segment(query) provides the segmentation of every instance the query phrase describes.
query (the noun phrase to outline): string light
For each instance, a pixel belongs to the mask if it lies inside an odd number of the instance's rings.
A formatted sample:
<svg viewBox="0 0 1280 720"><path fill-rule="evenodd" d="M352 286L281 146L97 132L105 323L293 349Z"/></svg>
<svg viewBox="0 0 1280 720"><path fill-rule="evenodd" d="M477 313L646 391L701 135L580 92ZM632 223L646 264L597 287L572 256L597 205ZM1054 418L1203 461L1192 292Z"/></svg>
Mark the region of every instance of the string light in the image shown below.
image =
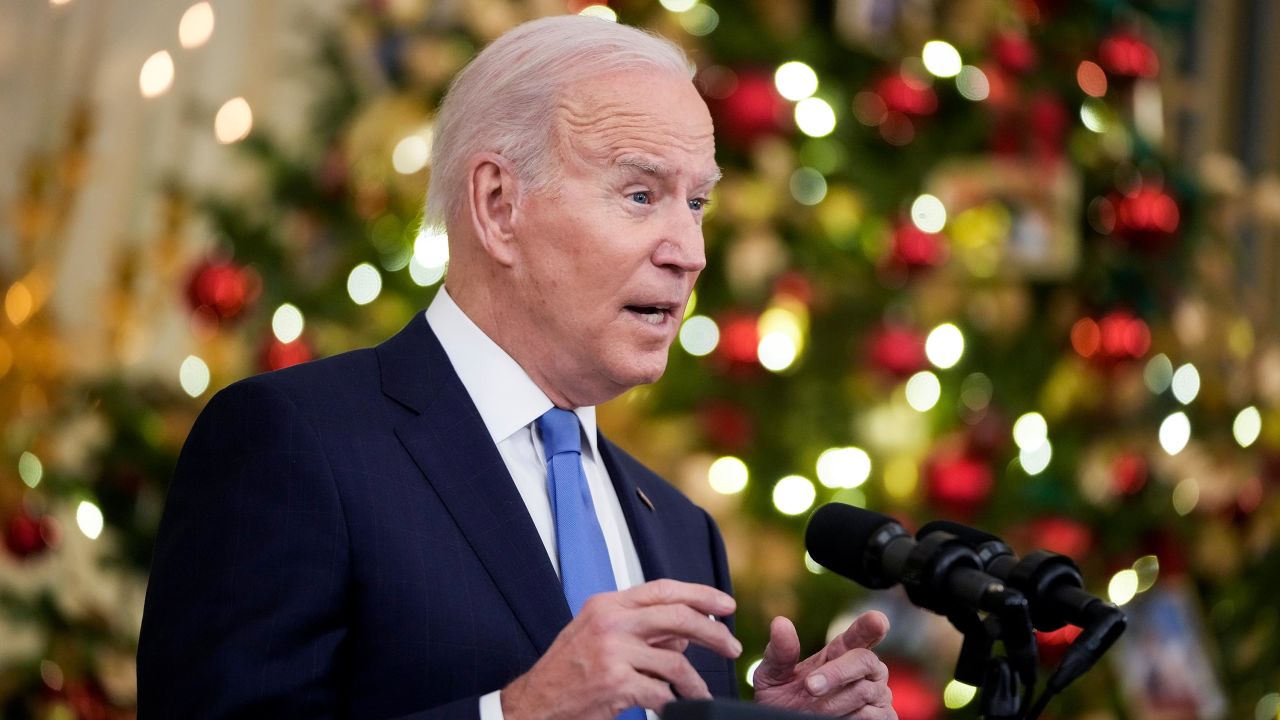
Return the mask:
<svg viewBox="0 0 1280 720"><path fill-rule="evenodd" d="M1173 456L1179 454L1189 442L1191 429L1188 417L1184 412L1179 411L1168 416L1161 424L1158 434L1160 444L1167 454Z"/></svg>
<svg viewBox="0 0 1280 720"><path fill-rule="evenodd" d="M617 15L615 11L605 5L594 4L596 5L590 5L582 9L579 14L584 16L593 17L613 22L617 22Z"/></svg>
<svg viewBox="0 0 1280 720"><path fill-rule="evenodd" d="M796 124L802 133L811 137L824 137L832 133L836 125L836 118L835 113L831 105L821 98L809 97L798 102L795 107L794 115Z"/></svg>
<svg viewBox="0 0 1280 720"><path fill-rule="evenodd" d="M15 325L21 325L30 316L34 309L34 298L32 293L25 283L19 281L12 284L5 295L5 312L11 323Z"/></svg>
<svg viewBox="0 0 1280 720"><path fill-rule="evenodd" d="M1249 406L1240 411L1234 419L1232 431L1236 442L1243 448L1248 448L1257 440L1261 432L1261 416L1259 410L1254 406Z"/></svg>
<svg viewBox="0 0 1280 720"><path fill-rule="evenodd" d="M696 36L705 36L715 30L719 22L719 15L714 9L704 4L697 3L677 16L679 22L686 32Z"/></svg>
<svg viewBox="0 0 1280 720"><path fill-rule="evenodd" d="M1076 75L1078 83L1082 91L1093 97L1100 98L1106 94L1108 85L1105 71L1095 62L1085 60L1079 64Z"/></svg>
<svg viewBox="0 0 1280 720"><path fill-rule="evenodd" d="M1144 369L1144 381L1148 389L1154 394L1160 394L1169 388L1173 378L1173 368L1170 360L1165 354L1161 353L1153 357L1146 365Z"/></svg>
<svg viewBox="0 0 1280 720"><path fill-rule="evenodd" d="M409 273L412 280L415 284L421 287L427 287L438 282L444 277L446 270L446 266L444 265L429 267L423 265L418 261L416 257L411 257L408 267Z"/></svg>
<svg viewBox="0 0 1280 720"><path fill-rule="evenodd" d="M1133 568L1137 576L1138 584L1136 589L1138 593L1145 592L1153 587L1158 579L1159 571L1159 560L1157 556L1153 555L1148 555L1138 558L1133 564Z"/></svg>
<svg viewBox="0 0 1280 720"><path fill-rule="evenodd" d="M392 153L392 166L399 174L411 175L425 168L429 162L431 150L431 144L433 137L432 132L429 128L423 131L406 136L397 143Z"/></svg>
<svg viewBox="0 0 1280 720"><path fill-rule="evenodd" d="M764 658L756 658L747 667L745 675L745 679L748 686L754 687L754 676L755 672L762 663Z"/></svg>
<svg viewBox="0 0 1280 720"><path fill-rule="evenodd" d="M679 335L679 341L682 348L691 355L698 357L706 356L712 352L718 344L720 336L719 328L713 319L706 316L696 315L684 321L681 327Z"/></svg>
<svg viewBox="0 0 1280 720"><path fill-rule="evenodd" d="M660 0L660 4L667 10L674 13L682 13L687 11L694 7L700 0Z"/></svg>
<svg viewBox="0 0 1280 720"><path fill-rule="evenodd" d="M1091 131L1100 134L1106 132L1108 117L1106 108L1104 104L1096 99L1090 98L1083 103L1080 110L1080 118L1085 127Z"/></svg>
<svg viewBox="0 0 1280 720"><path fill-rule="evenodd" d="M970 65L964 65L957 75L955 81L957 90L961 96L971 101L977 102L985 100L990 96L990 82L987 76L980 68Z"/></svg>
<svg viewBox="0 0 1280 720"><path fill-rule="evenodd" d="M1194 510L1200 499L1200 490L1198 481L1194 478L1188 477L1180 481L1174 488L1171 499L1175 511L1181 516L1186 516Z"/></svg>
<svg viewBox="0 0 1280 720"><path fill-rule="evenodd" d="M179 383L183 390L192 398L198 397L206 391L210 382L211 374L208 366L200 357L193 355L188 355L181 364L179 371Z"/></svg>
<svg viewBox="0 0 1280 720"><path fill-rule="evenodd" d="M1120 606L1130 602L1136 594L1138 585L1137 573L1132 569L1125 569L1116 573L1111 579L1108 585L1108 597L1113 604Z"/></svg>
<svg viewBox="0 0 1280 720"><path fill-rule="evenodd" d="M941 390L940 382L934 373L927 371L921 371L913 375L906 384L905 391L907 402L913 409L919 412L925 412L933 408L940 398Z"/></svg>
<svg viewBox="0 0 1280 720"><path fill-rule="evenodd" d="M711 488L718 493L729 495L738 493L745 489L749 480L749 472L745 463L737 457L731 456L724 456L713 461L708 469L708 482Z"/></svg>
<svg viewBox="0 0 1280 720"><path fill-rule="evenodd" d="M870 474L872 468L870 456L860 448L851 446L831 448L821 453L816 462L816 470L819 481L823 486L830 488L856 488L865 483Z"/></svg>
<svg viewBox="0 0 1280 720"><path fill-rule="evenodd" d="M305 326L305 321L302 313L297 307L289 303L284 303L277 308L272 317L272 326L273 332L279 342L287 344L296 340L301 334Z"/></svg>
<svg viewBox="0 0 1280 720"><path fill-rule="evenodd" d="M104 526L104 517L99 507L87 499L79 503L76 513L76 522L82 533L90 540L95 540L100 536Z"/></svg>
<svg viewBox="0 0 1280 720"><path fill-rule="evenodd" d="M380 274L374 266L368 263L362 263L354 268L348 276L347 289L350 298L358 305L366 305L378 297L382 288L382 279Z"/></svg>
<svg viewBox="0 0 1280 720"><path fill-rule="evenodd" d="M1190 362L1179 367L1172 375L1171 386L1174 397L1181 403L1185 405L1189 404L1197 397L1201 383L1198 371Z"/></svg>
<svg viewBox="0 0 1280 720"><path fill-rule="evenodd" d="M827 572L827 570L813 559L807 551L804 554L804 567L811 573L817 575L823 574Z"/></svg>
<svg viewBox="0 0 1280 720"><path fill-rule="evenodd" d="M943 701L946 708L953 710L962 708L968 705L974 699L978 688L953 679L945 687L943 695Z"/></svg>
<svg viewBox="0 0 1280 720"><path fill-rule="evenodd" d="M944 78L954 77L960 73L963 66L961 57L957 49L951 44L941 40L933 40L926 43L923 48L921 58L926 70L937 77Z"/></svg>
<svg viewBox="0 0 1280 720"><path fill-rule="evenodd" d="M925 348L926 356L932 364L941 369L949 369L958 363L964 352L964 337L958 327L951 323L945 323L933 329L926 338Z"/></svg>
<svg viewBox="0 0 1280 720"><path fill-rule="evenodd" d="M442 268L447 265L449 258L448 237L446 233L423 227L415 239L414 246L413 259L424 268Z"/></svg>
<svg viewBox="0 0 1280 720"><path fill-rule="evenodd" d="M198 48L206 43L212 35L215 24L214 10L208 1L195 3L185 11L179 23L179 40L183 48L188 49Z"/></svg>
<svg viewBox="0 0 1280 720"><path fill-rule="evenodd" d="M1043 415L1037 412L1030 412L1019 417L1015 422L1012 429L1012 434L1016 445L1022 450L1034 450L1047 441L1048 434L1047 424Z"/></svg>
<svg viewBox="0 0 1280 720"><path fill-rule="evenodd" d="M798 101L808 98L816 92L819 82L815 71L805 63L797 61L790 61L778 66L774 76L775 86L781 96L792 101Z"/></svg>
<svg viewBox="0 0 1280 720"><path fill-rule="evenodd" d="M784 371L792 365L798 355L799 349L796 342L788 333L776 331L762 336L758 342L757 351L758 359L762 366L775 373Z"/></svg>
<svg viewBox="0 0 1280 720"><path fill-rule="evenodd" d="M25 451L19 456L18 467L18 472L19 476L28 487L33 489L37 487L41 481L43 476L43 465L39 458L33 453L29 451Z"/></svg>
<svg viewBox="0 0 1280 720"><path fill-rule="evenodd" d="M1037 475L1047 469L1052 457L1052 444L1046 439L1033 449L1021 449L1019 455L1019 462L1025 472L1029 475Z"/></svg>
<svg viewBox="0 0 1280 720"><path fill-rule="evenodd" d="M811 507L816 497L816 489L811 481L799 475L789 475L779 480L773 488L772 497L776 509L783 514L793 516L803 513Z"/></svg>
<svg viewBox="0 0 1280 720"><path fill-rule="evenodd" d="M162 95L171 88L174 77L174 65L171 55L166 51L160 51L153 54L144 62L139 75L139 88L144 98L153 98Z"/></svg>
<svg viewBox="0 0 1280 720"><path fill-rule="evenodd" d="M916 198L911 207L910 211L912 222L921 230L928 233L936 233L941 231L946 224L947 216L945 206L937 197L930 194L923 194Z"/></svg>
<svg viewBox="0 0 1280 720"><path fill-rule="evenodd" d="M807 167L800 167L790 177L789 188L794 199L804 205L811 206L819 204L826 196L828 187L825 177L817 170Z"/></svg>
<svg viewBox="0 0 1280 720"><path fill-rule="evenodd" d="M242 97L236 97L223 104L216 115L214 125L215 135L218 141L223 144L230 144L241 140L247 137L252 128L253 118L251 109L247 101Z"/></svg>

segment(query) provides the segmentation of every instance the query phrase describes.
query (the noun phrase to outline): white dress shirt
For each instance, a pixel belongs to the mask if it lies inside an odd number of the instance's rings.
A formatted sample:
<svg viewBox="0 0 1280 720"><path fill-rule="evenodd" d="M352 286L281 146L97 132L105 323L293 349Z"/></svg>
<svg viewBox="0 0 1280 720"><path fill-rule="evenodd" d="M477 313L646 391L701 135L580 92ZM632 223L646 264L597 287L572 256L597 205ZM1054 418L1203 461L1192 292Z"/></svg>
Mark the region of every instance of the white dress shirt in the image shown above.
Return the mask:
<svg viewBox="0 0 1280 720"><path fill-rule="evenodd" d="M559 575L555 528L548 492L545 455L535 421L554 404L515 361L466 316L443 287L424 313L497 447L547 551L551 564ZM644 582L640 562L613 485L598 451L595 407L582 407L575 410L587 442L583 443L582 463L612 566L616 586L620 591ZM480 697L480 720L503 720L499 690Z"/></svg>

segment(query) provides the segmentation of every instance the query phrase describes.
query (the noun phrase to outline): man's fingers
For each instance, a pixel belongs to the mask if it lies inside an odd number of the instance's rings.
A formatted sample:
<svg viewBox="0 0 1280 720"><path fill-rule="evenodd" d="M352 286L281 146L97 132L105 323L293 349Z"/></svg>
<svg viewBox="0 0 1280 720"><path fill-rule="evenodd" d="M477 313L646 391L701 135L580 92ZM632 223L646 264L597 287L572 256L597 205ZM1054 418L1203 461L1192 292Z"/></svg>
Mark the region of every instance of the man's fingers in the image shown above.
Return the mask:
<svg viewBox="0 0 1280 720"><path fill-rule="evenodd" d="M790 679L799 660L801 648L797 633L791 621L784 617L775 617L770 626L770 639L764 651L763 658L754 675L754 683L756 687L782 683Z"/></svg>
<svg viewBox="0 0 1280 720"><path fill-rule="evenodd" d="M660 710L667 704L674 701L675 697L670 686L667 681L648 676L641 673L634 673L627 690L624 694L628 699L626 704L616 709L615 715L628 707L636 706L653 710Z"/></svg>
<svg viewBox="0 0 1280 720"><path fill-rule="evenodd" d="M730 595L710 586L684 582L668 579L659 579L639 585L618 593L618 597L625 605L633 607L656 605L687 605L704 614L723 616L731 614L736 609L736 603Z"/></svg>
<svg viewBox="0 0 1280 720"><path fill-rule="evenodd" d="M727 626L687 606L681 605L658 605L638 608L628 613L624 622L624 629L646 641L654 639L680 637L696 643L726 657L734 658L741 654L742 646L733 636Z"/></svg>
<svg viewBox="0 0 1280 720"><path fill-rule="evenodd" d="M632 660L634 667L645 674L661 679L671 684L681 697L689 699L709 699L711 696L704 680L692 666L684 655L671 651L640 644L633 653Z"/></svg>
<svg viewBox="0 0 1280 720"><path fill-rule="evenodd" d="M872 649L881 642L887 634L890 626L887 616L878 611L868 611L858 616L835 642L839 646L834 649L841 653L857 648Z"/></svg>
<svg viewBox="0 0 1280 720"><path fill-rule="evenodd" d="M886 699L879 694L887 691L888 668L872 651L862 648L855 648L812 670L805 678L805 688L816 697L826 696L838 691L850 694L865 703L878 704Z"/></svg>

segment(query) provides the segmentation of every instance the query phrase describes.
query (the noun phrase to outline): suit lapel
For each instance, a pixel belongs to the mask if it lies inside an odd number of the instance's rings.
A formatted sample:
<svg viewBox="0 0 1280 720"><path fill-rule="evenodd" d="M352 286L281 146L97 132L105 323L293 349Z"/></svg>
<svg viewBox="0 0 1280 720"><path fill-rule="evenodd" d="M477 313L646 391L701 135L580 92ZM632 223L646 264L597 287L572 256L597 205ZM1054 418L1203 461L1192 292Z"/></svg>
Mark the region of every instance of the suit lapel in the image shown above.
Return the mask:
<svg viewBox="0 0 1280 720"><path fill-rule="evenodd" d="M621 461L619 449L598 433L598 446L605 465L616 492L643 570L646 581L671 576L660 539L663 535L658 516L662 509L649 503L639 484L638 473L629 471Z"/></svg>
<svg viewBox="0 0 1280 720"><path fill-rule="evenodd" d="M541 655L561 630L572 619L558 579L526 507L479 414L422 313L418 313L402 331L378 347L384 393L418 413L397 426L396 434L429 482Z"/></svg>

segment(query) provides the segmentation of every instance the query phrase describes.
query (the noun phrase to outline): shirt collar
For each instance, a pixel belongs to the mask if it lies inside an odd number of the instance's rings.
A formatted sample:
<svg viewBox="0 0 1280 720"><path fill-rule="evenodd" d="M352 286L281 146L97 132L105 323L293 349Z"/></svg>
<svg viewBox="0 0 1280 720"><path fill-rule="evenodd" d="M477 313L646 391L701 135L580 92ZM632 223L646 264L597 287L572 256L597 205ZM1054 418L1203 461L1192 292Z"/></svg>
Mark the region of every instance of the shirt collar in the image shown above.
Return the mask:
<svg viewBox="0 0 1280 720"><path fill-rule="evenodd" d="M502 442L534 421L552 407L553 403L511 356L480 329L461 309L442 286L425 312L426 319L436 335L468 394L477 408L495 444ZM593 457L598 457L596 418L595 406L577 408L575 412L586 435Z"/></svg>

